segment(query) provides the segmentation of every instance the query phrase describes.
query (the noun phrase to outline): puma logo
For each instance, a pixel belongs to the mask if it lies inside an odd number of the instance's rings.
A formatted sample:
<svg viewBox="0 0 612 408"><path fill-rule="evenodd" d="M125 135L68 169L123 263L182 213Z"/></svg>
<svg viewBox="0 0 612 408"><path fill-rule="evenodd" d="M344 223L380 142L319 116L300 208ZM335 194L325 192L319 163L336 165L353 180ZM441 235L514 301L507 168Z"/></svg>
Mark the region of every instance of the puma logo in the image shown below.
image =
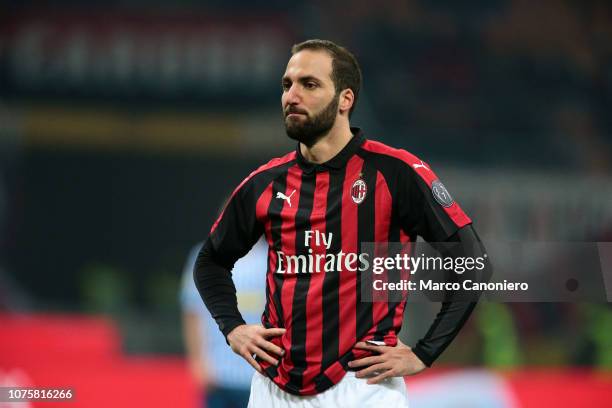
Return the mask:
<svg viewBox="0 0 612 408"><path fill-rule="evenodd" d="M421 167L429 171L429 169L421 159L421 163L419 164L414 164L412 165L414 169L420 168Z"/></svg>
<svg viewBox="0 0 612 408"><path fill-rule="evenodd" d="M291 198L295 192L296 190L294 189L289 196L287 196L283 193L281 192L277 192L276 196L277 200L279 198L286 201L288 204L290 208L291 206Z"/></svg>

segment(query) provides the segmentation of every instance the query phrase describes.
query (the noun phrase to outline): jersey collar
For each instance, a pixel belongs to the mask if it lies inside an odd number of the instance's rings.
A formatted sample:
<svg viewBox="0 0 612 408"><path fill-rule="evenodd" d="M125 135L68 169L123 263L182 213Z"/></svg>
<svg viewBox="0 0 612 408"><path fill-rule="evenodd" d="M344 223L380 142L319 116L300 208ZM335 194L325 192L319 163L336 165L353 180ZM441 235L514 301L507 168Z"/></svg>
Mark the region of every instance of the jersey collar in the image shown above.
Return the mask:
<svg viewBox="0 0 612 408"><path fill-rule="evenodd" d="M365 137L362 130L357 127L351 127L350 129L353 136L341 151L335 156L326 162L321 164L313 163L304 158L301 152L299 142L297 146L296 151L297 162L303 171L307 173L315 171L325 171L331 169L340 169L344 167L348 161L357 151L365 141Z"/></svg>

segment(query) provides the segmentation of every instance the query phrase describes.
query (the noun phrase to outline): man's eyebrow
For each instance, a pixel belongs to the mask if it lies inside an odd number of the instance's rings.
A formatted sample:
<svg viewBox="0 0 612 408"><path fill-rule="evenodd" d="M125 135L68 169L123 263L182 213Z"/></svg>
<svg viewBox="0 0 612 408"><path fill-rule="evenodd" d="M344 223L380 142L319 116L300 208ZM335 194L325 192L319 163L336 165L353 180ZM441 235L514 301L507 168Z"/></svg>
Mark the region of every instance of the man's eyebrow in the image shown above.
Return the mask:
<svg viewBox="0 0 612 408"><path fill-rule="evenodd" d="M299 80L301 82L305 82L313 80L317 82L321 82L320 79L314 76L302 76L304 77L300 77Z"/></svg>
<svg viewBox="0 0 612 408"><path fill-rule="evenodd" d="M298 78L298 81L303 83L304 82L310 81L313 80L317 82L321 82L321 80L315 76L307 75L308 76L303 76ZM291 80L288 76L287 76L283 76L282 78L282 82L292 81Z"/></svg>

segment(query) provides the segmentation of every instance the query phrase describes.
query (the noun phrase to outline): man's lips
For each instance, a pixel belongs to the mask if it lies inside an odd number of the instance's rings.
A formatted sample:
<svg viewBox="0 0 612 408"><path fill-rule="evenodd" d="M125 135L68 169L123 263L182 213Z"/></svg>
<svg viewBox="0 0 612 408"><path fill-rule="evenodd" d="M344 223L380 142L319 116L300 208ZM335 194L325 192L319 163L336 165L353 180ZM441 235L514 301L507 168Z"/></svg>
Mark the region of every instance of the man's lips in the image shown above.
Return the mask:
<svg viewBox="0 0 612 408"><path fill-rule="evenodd" d="M290 108L287 112L286 110L285 116L288 117L294 115L307 115L307 113L303 111L291 109Z"/></svg>

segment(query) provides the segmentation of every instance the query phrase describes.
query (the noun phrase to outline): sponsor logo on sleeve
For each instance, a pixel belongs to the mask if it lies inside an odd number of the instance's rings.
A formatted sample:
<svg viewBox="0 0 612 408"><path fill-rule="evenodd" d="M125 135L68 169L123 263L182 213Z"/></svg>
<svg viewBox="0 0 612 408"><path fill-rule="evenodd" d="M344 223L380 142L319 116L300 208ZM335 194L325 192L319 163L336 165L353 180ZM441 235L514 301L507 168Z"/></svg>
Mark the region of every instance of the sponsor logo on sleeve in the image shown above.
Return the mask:
<svg viewBox="0 0 612 408"><path fill-rule="evenodd" d="M443 207L447 208L453 205L454 201L452 197L443 184L443 183L438 180L434 180L432 184L432 193L435 200Z"/></svg>

